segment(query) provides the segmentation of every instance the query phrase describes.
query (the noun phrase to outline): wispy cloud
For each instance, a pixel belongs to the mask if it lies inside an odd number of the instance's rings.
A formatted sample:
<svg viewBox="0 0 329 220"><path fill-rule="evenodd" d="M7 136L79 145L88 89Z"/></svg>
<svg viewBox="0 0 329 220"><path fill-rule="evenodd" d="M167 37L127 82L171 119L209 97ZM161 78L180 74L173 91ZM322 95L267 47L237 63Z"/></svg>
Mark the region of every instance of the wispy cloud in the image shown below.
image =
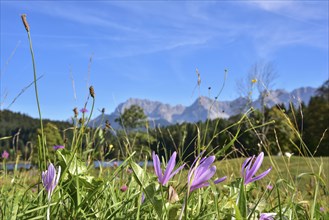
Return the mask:
<svg viewBox="0 0 329 220"><path fill-rule="evenodd" d="M269 0L267 1L247 1L243 3L245 3L263 10L277 14L281 16L287 17L291 19L316 25L320 24L313 21L328 21L328 1L295 1L291 0L283 1L273 1ZM322 24L323 26L326 24Z"/></svg>
<svg viewBox="0 0 329 220"><path fill-rule="evenodd" d="M305 46L319 48L324 50L328 50L328 10L327 12L328 2L291 1L245 1L241 4L249 6L250 10L257 9L266 13L272 13L274 16L268 16L267 20L257 23L254 28L245 33L252 39L255 48L259 56L266 57L285 47L294 46Z"/></svg>
<svg viewBox="0 0 329 220"><path fill-rule="evenodd" d="M260 55L267 55L274 52L280 48L291 45L307 45L327 49L328 45L325 40L328 36L328 26L326 7L321 6L329 3L314 4L303 1L245 1L241 2L174 2L170 4L163 2L100 2L96 5L86 2L79 4L68 2L61 4L51 2L30 4L30 9L46 16L66 20L71 23L77 23L82 31L77 35L67 35L59 33L58 35L40 35L40 37L73 40L78 40L75 45L86 45L87 39L95 48L96 54L95 59L107 59L134 56L157 53L163 51L172 51L185 48L198 49L203 45L210 47L220 47L230 43L234 39L248 37ZM256 9L269 13L277 15L263 20L259 18L265 14L254 15ZM291 22L284 20L279 17L289 17ZM309 23L309 26L300 25L300 22ZM238 13L232 14L232 7ZM111 50L106 49L111 46Z"/></svg>

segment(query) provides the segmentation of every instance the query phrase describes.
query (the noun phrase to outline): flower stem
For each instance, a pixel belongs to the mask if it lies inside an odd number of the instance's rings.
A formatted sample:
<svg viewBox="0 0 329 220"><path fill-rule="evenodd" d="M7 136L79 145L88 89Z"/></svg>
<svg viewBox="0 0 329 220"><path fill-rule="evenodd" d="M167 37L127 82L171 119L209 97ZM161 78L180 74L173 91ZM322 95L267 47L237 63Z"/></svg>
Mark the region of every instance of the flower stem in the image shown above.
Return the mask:
<svg viewBox="0 0 329 220"><path fill-rule="evenodd" d="M39 100L37 82L37 77L36 66L35 62L33 49L32 42L30 34L30 29L26 19L26 15L21 15L23 23L25 26L28 36L29 43L32 61L34 78L34 83L36 99L39 116L40 121L41 137L41 142L39 146L42 149L39 151L39 167L41 170L45 170L46 168L46 153L45 140L43 128L42 118Z"/></svg>

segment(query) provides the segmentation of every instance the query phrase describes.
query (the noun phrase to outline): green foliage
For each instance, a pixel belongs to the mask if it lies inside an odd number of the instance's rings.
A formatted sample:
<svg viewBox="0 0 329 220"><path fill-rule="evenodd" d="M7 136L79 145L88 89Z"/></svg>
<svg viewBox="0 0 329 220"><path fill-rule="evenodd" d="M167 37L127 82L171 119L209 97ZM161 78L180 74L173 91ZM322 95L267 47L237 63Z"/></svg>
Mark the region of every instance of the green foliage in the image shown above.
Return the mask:
<svg viewBox="0 0 329 220"><path fill-rule="evenodd" d="M18 154L22 155L22 160L27 160L31 157L31 153L33 150L36 154L36 147L38 143L37 135L38 135L37 129L38 130L40 126L39 119L35 119L27 115L6 110L0 110L0 137L11 137L7 139L0 140L0 146L1 152L6 149L10 154L10 160L16 160L15 155ZM71 124L63 121L43 120L45 124L51 123L52 125L56 127L59 132L64 130L71 126ZM68 132L66 132L66 137L71 139L71 134ZM64 143L62 141L56 144ZM52 136L51 132L48 134Z"/></svg>
<svg viewBox="0 0 329 220"><path fill-rule="evenodd" d="M125 109L123 113L120 117L115 119L115 122L118 122L122 128L126 128L129 131L133 129L138 128L148 123L146 120L147 118L143 110L140 106L136 105L133 105L126 109Z"/></svg>
<svg viewBox="0 0 329 220"><path fill-rule="evenodd" d="M206 147L209 152L217 153L233 140L235 152L226 156L234 157L246 154L250 155L258 153L258 146L261 145L268 153L275 154L287 152L299 154L329 155L329 142L328 123L329 102L326 98L328 91L328 81L318 89L318 96L312 97L308 107L302 103L299 107L292 105L287 109L282 105L278 105L270 109L266 109L264 117L258 110L251 110L248 114L233 116L228 119L218 119L199 122L195 124L187 123L172 125L166 127L139 129L142 125L146 125L145 116L140 107L133 106L125 111L121 118L116 119L123 123L128 132L124 130L94 129L83 129L83 138L80 147L90 149L98 159L123 158L136 150L136 158L142 159L146 152L156 150L161 154L177 150L184 160L190 162L194 160L194 152L199 148ZM31 152L37 153L36 149L39 121L23 114L2 110L1 117L0 137L11 137L0 140L1 149L6 150L10 153L10 159L14 160L17 154L22 155L22 159L27 160L31 157ZM63 143L62 136L65 136L65 143L72 144L74 129L70 123L66 122L44 120L45 126L44 130L48 147ZM233 136L240 130L238 137L235 141ZM309 152L302 150L307 146ZM265 135L261 132L266 132L266 138L261 138ZM265 124L261 124L265 116ZM92 136L92 140L86 143Z"/></svg>
<svg viewBox="0 0 329 220"><path fill-rule="evenodd" d="M304 125L304 129L303 134L305 143L309 148L312 154L317 155L322 155L329 156L329 130L328 132L329 126L329 113L328 115L329 109L329 100L321 96L317 97L312 97L309 105L304 112L304 117L310 120L305 120Z"/></svg>
<svg viewBox="0 0 329 220"><path fill-rule="evenodd" d="M44 129L44 135L46 136L46 140L48 147L52 147L56 145L63 145L63 140L59 130L57 126L52 123L48 122L45 126ZM37 129L37 134L40 135L41 135L41 130L39 129Z"/></svg>
<svg viewBox="0 0 329 220"><path fill-rule="evenodd" d="M274 123L268 126L267 138L269 147L269 151L273 154L277 154L280 152L291 152L292 149L291 144L292 146L291 141L296 142L297 141L297 137L293 129L293 125L285 112L285 109L281 106L282 107L278 107L274 106L268 113L268 116L269 120L273 120L275 122Z"/></svg>

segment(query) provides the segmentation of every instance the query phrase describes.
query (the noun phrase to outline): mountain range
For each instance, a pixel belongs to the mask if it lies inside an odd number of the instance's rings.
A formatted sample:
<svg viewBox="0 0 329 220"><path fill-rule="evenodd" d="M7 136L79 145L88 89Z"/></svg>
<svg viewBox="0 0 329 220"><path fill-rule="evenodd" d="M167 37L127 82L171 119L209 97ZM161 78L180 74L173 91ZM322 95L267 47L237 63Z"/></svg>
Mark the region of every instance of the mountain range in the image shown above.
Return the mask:
<svg viewBox="0 0 329 220"><path fill-rule="evenodd" d="M124 111L126 109L133 105L137 105L143 108L145 114L148 118L152 127L157 126L164 126L178 123L204 121L207 119L223 118L227 118L244 112L251 106L260 110L261 104L261 97L251 102L246 98L240 97L231 101L221 101L203 96L196 99L190 106L177 105L173 106L156 101L145 99L131 98L124 102L118 105L114 112L110 114L100 115L90 121L90 126L96 127L101 125L102 126L107 119L110 122L112 127L115 129L119 128L119 124L115 122L115 119L119 117ZM295 106L302 102L308 106L311 97L315 95L316 89L311 87L302 87L289 92L282 89L272 90L267 93L265 99L265 103L267 107L271 107L277 104L283 104L287 107L289 107L291 101Z"/></svg>

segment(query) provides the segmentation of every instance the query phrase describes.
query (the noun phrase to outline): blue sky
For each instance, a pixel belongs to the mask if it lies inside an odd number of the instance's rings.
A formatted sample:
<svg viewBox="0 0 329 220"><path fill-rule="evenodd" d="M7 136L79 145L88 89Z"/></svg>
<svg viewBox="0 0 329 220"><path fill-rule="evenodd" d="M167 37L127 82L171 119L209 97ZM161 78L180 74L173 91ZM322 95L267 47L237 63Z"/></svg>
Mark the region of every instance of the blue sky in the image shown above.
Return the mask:
<svg viewBox="0 0 329 220"><path fill-rule="evenodd" d="M34 117L38 116L33 86L29 88L10 105L20 92L33 81L32 65L27 35L20 18L20 14L27 14L27 19L30 25L38 75L43 77L38 81L42 114L44 118L64 120L70 118L74 107L81 108L85 103L89 86L93 84L96 94L96 109L106 108L107 113L112 112L117 105L131 97L142 98L159 101L173 105L177 104L190 105L200 95L215 97L224 83L224 69L228 70L224 88L218 100L232 100L240 96L236 83L245 78L253 64L260 61L271 62L275 67L278 76L272 89L281 88L289 91L302 86L319 87L328 77L328 1L178 1L174 2L162 1L5 1L1 0L1 109L8 109L22 112ZM200 89L195 89L197 82L196 67L201 75Z"/></svg>

